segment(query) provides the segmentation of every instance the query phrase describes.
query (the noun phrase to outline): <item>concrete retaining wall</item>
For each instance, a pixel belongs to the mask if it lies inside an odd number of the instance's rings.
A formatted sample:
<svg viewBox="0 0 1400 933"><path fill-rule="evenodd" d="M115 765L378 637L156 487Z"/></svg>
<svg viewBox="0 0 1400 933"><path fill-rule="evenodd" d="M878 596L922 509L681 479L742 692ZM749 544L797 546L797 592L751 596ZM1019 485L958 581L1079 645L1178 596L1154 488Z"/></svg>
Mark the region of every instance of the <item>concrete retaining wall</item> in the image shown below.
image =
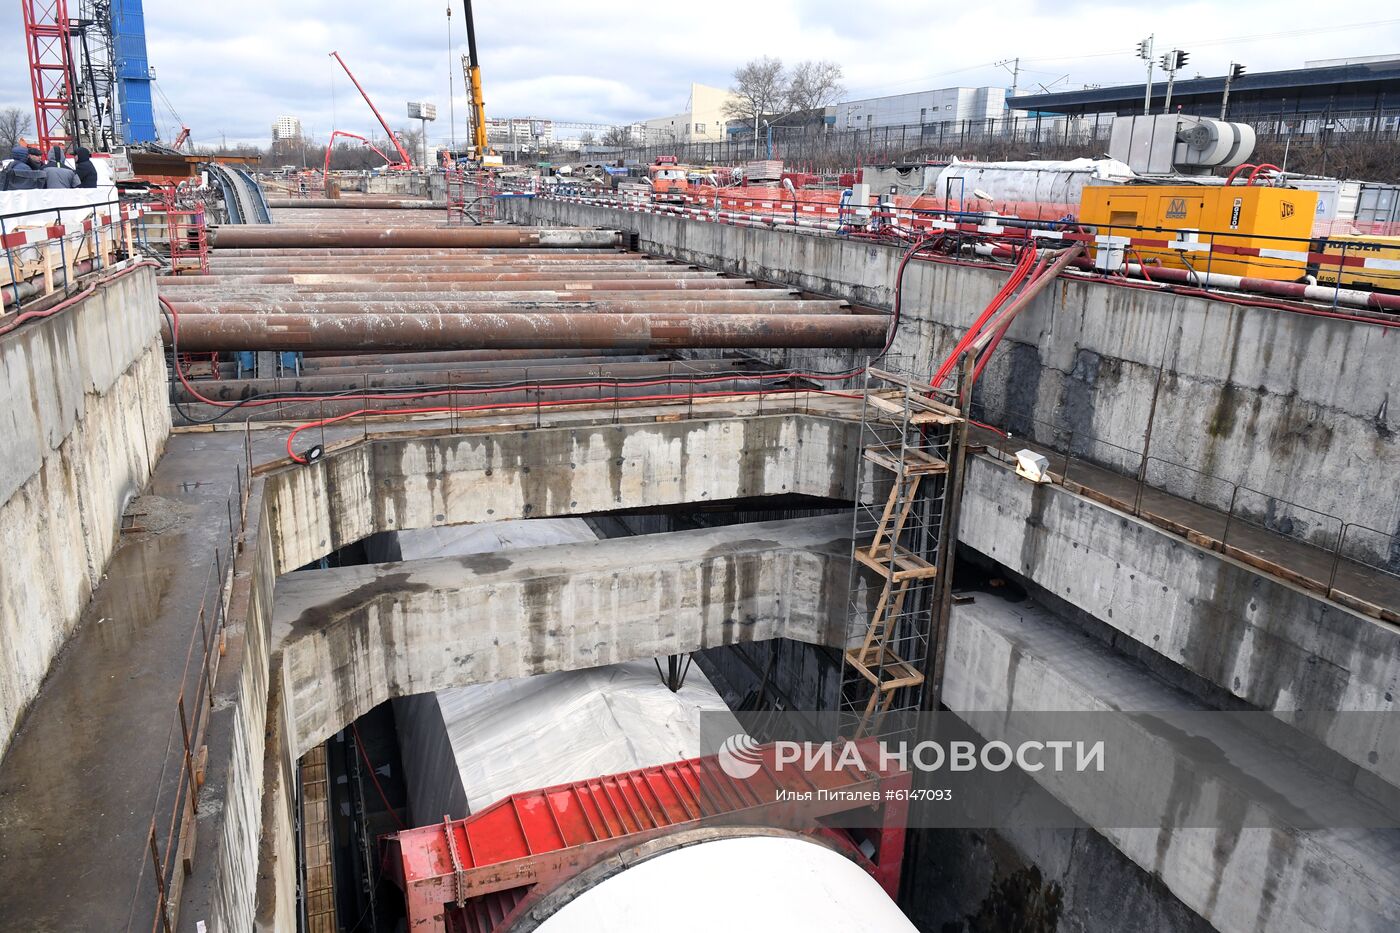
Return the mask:
<svg viewBox="0 0 1400 933"><path fill-rule="evenodd" d="M1293 754L1280 750L1274 759L1231 736L1228 724L1183 742L1168 730L1155 731L1150 719L1126 718L1120 722L1143 737L1163 751L1149 763L1109 766L1119 793L1141 802L1146 814L1165 813L1188 828L1105 828L1100 831L1128 858L1157 877L1177 898L1223 933L1311 933L1316 930L1391 931L1400 923L1400 894L1393 831L1339 830L1307 831L1290 824L1291 809L1260 788L1258 774L1271 769L1280 774L1308 770ZM990 738L1003 736L1011 711L1102 712L1129 709L1168 712L1205 709L1189 697L1152 678L1102 644L1060 625L1050 614L1029 602L1014 606L990 596L979 596L974 604L955 607L950 627L944 699L949 708ZM1094 791L1068 771L1054 776L1049 768L1035 777L1073 810L1082 813ZM1192 815L1213 814L1206 822L1193 822ZM1107 747L1115 748L1110 728Z"/></svg>
<svg viewBox="0 0 1400 933"><path fill-rule="evenodd" d="M0 436L4 436L4 455L0 457L0 553L6 554L0 575L0 747L2 754L28 703L35 697L51 662L77 622L116 544L123 507L147 480L171 430L153 270L140 267L97 288L95 293L50 317L28 323L0 340Z"/></svg>
<svg viewBox="0 0 1400 933"><path fill-rule="evenodd" d="M1313 542L1335 540L1340 524L1308 509L1365 526L1348 532L1348 550L1400 570L1400 498L1394 495L1394 477L1400 468L1400 418L1388 408L1392 396L1400 397L1400 369L1391 364L1400 346L1400 330L1068 278L1042 294L1015 324L980 381L976 396L989 418L1044 443L1071 444L1078 455L1136 472L1143 452L1189 469L1149 463L1153 484L1209 504L1227 507L1233 497L1240 512ZM507 199L499 203L505 218L513 222L616 227L637 232L641 250L889 309L901 249L842 239L725 225L541 199ZM905 273L902 323L890 361L919 372L931 372L1006 279L1006 270L975 264L913 262ZM832 370L850 363L849 355L792 353L793 362ZM1247 487L1236 498L1232 485Z"/></svg>
<svg viewBox="0 0 1400 933"><path fill-rule="evenodd" d="M1031 484L1017 477L1011 469L986 457L969 458L960 527L960 541L1161 656L1257 708L1283 713L1297 711L1296 724L1361 767L1400 784L1400 735L1394 715L1394 690L1400 679L1400 635L1394 627L1352 611L1058 486ZM1337 716L1340 710L1374 715Z"/></svg>
<svg viewBox="0 0 1400 933"><path fill-rule="evenodd" d="M370 442L331 454L313 466L289 468L256 481L249 517L248 546L236 565L229 651L215 692L235 699L214 712L210 728L210 783L201 794L200 853L213 850L215 858L197 858L181 917L206 920L210 933L247 930L280 931L295 927L296 875L292 769L296 761L288 707L284 704L282 658L273 654L273 590L277 578L343 546L381 532L457 524L785 494L850 499L853 470L848 470L860 424L813 415L719 416L688 421L627 423L620 423Z"/></svg>

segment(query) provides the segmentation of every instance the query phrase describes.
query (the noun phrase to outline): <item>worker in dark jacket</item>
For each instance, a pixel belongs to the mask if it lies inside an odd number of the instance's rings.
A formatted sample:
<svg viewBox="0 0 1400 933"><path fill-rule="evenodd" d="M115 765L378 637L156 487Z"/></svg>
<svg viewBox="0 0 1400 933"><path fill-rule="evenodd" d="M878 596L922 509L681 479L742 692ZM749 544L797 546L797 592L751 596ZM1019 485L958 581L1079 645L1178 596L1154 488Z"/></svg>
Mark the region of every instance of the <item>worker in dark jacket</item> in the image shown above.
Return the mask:
<svg viewBox="0 0 1400 933"><path fill-rule="evenodd" d="M46 189L70 189L79 187L79 179L74 170L67 168L64 162L64 154L61 146L55 145L51 151L49 160L43 169L46 181Z"/></svg>
<svg viewBox="0 0 1400 933"><path fill-rule="evenodd" d="M83 188L96 188L98 179L97 171L91 159L91 153L87 148L79 146L74 149L75 169L79 182L79 186Z"/></svg>
<svg viewBox="0 0 1400 933"><path fill-rule="evenodd" d="M16 144L11 151L12 160L0 175L0 190L13 191L41 189L45 187L45 177L42 171L35 168L31 161L28 147Z"/></svg>

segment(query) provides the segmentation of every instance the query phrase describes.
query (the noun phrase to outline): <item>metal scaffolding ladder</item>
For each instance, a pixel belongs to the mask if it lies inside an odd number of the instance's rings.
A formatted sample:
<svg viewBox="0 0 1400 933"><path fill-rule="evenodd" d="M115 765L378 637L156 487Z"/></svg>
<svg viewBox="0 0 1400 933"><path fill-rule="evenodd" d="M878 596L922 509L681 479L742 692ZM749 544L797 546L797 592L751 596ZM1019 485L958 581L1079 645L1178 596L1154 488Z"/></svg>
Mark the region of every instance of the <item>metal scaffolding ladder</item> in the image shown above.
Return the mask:
<svg viewBox="0 0 1400 933"><path fill-rule="evenodd" d="M964 420L956 406L958 394L937 390L911 376L873 368L867 370L861 428L862 458L858 469L849 596L849 620L843 660L841 707L844 729L859 737L882 733L890 713L909 713L925 708L927 684L935 678L941 616L945 614L950 577L949 512L955 455L961 448ZM873 610L867 608L874 587L880 591Z"/></svg>
<svg viewBox="0 0 1400 933"><path fill-rule="evenodd" d="M446 184L449 226L483 225L495 222L495 200L497 192L494 175L486 170L470 170L450 168L446 171Z"/></svg>

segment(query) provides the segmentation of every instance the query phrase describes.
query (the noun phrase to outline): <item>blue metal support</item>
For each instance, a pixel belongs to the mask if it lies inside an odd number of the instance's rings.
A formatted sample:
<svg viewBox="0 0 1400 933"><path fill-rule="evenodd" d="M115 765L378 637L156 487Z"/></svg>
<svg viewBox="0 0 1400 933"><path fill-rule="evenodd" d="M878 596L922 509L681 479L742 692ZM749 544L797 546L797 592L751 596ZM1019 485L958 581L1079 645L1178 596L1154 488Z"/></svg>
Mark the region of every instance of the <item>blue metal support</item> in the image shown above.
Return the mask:
<svg viewBox="0 0 1400 933"><path fill-rule="evenodd" d="M111 9L114 60L118 95L118 109L121 120L118 130L123 141L128 144L156 141L158 137L153 110L150 70L147 55L143 7L142 0L112 0Z"/></svg>

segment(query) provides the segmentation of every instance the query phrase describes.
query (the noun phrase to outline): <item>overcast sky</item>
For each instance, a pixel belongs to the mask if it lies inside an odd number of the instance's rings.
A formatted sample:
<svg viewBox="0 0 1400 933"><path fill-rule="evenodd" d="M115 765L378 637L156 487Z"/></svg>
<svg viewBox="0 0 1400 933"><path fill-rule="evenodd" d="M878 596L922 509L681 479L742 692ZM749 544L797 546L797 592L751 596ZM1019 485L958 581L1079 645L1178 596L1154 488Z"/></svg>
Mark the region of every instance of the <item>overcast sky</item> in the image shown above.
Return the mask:
<svg viewBox="0 0 1400 933"><path fill-rule="evenodd" d="M1255 71L1299 67L1308 59L1400 53L1400 7L1392 1L1319 4L1314 0L1236 0L1231 2L1012 0L991 3L892 0L713 0L708 4L476 0L476 14L488 114L612 124L671 114L684 109L691 81L728 87L734 67L764 53L789 61L826 58L843 65L848 99L950 86L1010 85L1010 74L992 63L1021 56L1023 93L1042 82L1057 89L1140 81L1144 70L1133 54L1137 40L1155 31L1159 53L1175 46L1192 52L1186 74L1220 75L1233 59ZM319 140L335 128L368 133L374 118L328 53L338 49L394 127L404 125L406 100L432 100L440 105L433 140L449 136L448 75L452 77L459 137L463 132L465 105L459 56L466 47L460 0L453 0L451 56L444 0L244 0L145 0L149 55L161 89L202 146L226 140L266 143L275 117L292 114ZM18 2L0 6L0 105L32 109ZM157 98L157 123L167 140L179 126Z"/></svg>

